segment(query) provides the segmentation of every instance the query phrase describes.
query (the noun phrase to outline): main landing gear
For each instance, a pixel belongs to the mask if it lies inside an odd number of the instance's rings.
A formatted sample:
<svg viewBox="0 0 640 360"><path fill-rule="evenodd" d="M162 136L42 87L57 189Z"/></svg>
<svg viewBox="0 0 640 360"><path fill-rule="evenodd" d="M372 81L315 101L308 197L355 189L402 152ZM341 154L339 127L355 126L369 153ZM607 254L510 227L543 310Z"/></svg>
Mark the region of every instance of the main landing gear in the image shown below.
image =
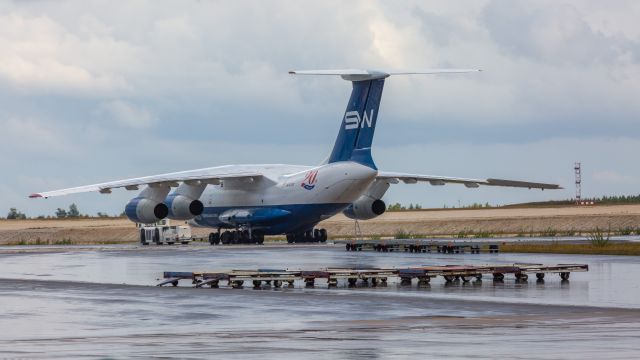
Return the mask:
<svg viewBox="0 0 640 360"><path fill-rule="evenodd" d="M209 233L209 241L211 245L217 245L224 244L222 245L233 244L260 244L260 245L264 243L264 235L261 231L257 230L250 232L247 230L239 230L235 231L228 231L213 233Z"/></svg>
<svg viewBox="0 0 640 360"><path fill-rule="evenodd" d="M286 237L288 243L312 243L316 242L318 243L322 243L326 242L327 238L327 231L324 229L316 229L310 230L302 233L292 234L287 234Z"/></svg>

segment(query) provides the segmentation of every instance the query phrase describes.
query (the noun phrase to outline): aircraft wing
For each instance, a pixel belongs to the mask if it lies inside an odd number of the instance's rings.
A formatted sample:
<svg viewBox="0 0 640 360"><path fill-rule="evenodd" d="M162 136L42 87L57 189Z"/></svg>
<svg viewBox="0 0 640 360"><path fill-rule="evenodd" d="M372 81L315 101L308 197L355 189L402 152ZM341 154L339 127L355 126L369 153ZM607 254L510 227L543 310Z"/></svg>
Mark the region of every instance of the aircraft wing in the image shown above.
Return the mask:
<svg viewBox="0 0 640 360"><path fill-rule="evenodd" d="M563 189L559 185L533 182L498 179L473 179L437 176L379 171L377 179L382 180L386 180L390 183L397 183L400 181L409 184L420 182L428 182L432 185L436 186L448 183L455 183L462 184L469 188L476 188L481 185L486 186L492 186L513 187L535 189Z"/></svg>
<svg viewBox="0 0 640 360"><path fill-rule="evenodd" d="M215 184L219 184L221 180L229 180L231 179L253 181L263 176L261 173L251 169L246 169L236 166L221 166L219 167L207 168L187 171L170 173L115 181L58 190L44 192L31 194L29 198L45 198L85 192L91 192L96 191L102 193L111 193L111 189L124 187L128 190L137 190L139 186L145 185L154 186L164 186L177 187L181 181L190 184L199 184L204 183Z"/></svg>

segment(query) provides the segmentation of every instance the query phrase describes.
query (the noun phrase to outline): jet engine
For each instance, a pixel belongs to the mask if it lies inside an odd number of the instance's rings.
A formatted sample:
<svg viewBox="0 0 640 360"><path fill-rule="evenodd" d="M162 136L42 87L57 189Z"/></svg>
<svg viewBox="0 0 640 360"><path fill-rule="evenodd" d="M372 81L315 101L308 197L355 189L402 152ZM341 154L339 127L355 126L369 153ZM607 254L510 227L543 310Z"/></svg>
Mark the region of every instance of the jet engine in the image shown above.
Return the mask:
<svg viewBox="0 0 640 360"><path fill-rule="evenodd" d="M139 223L154 223L168 216L169 211L168 207L163 203L148 198L136 197L127 204L125 208L125 213L130 220Z"/></svg>
<svg viewBox="0 0 640 360"><path fill-rule="evenodd" d="M204 210L204 205L199 199L207 185L204 183L197 181L195 182L186 182L179 185L177 189L164 200L164 204L169 208L168 218L175 220L189 220L202 214Z"/></svg>
<svg viewBox="0 0 640 360"><path fill-rule="evenodd" d="M204 209L204 205L200 200L194 199L184 195L176 194L171 194L165 199L164 203L168 208L168 218L176 220L188 220L202 214Z"/></svg>
<svg viewBox="0 0 640 360"><path fill-rule="evenodd" d="M363 195L344 210L343 209L343 214L348 217L352 219L361 220L366 220L371 219L383 214L386 210L386 205L383 200L373 198Z"/></svg>
<svg viewBox="0 0 640 360"><path fill-rule="evenodd" d="M143 223L147 224L156 222L167 217L169 210L167 206L162 202L166 197L170 190L169 186L157 184L159 185L149 185L135 198L128 203L125 208L125 213L130 220L139 223Z"/></svg>

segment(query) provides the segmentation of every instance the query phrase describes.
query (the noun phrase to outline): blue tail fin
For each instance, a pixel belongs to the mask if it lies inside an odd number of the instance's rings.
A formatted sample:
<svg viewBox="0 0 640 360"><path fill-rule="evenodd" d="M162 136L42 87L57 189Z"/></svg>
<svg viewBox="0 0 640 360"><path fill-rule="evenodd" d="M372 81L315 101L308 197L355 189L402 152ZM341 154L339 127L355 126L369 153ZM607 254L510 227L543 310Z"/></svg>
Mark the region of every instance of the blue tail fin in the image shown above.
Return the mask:
<svg viewBox="0 0 640 360"><path fill-rule="evenodd" d="M381 97L384 85L384 78L379 79L356 81L352 81L353 88L344 116L342 124L333 149L327 163L351 160L372 168L377 169L371 155L371 149Z"/></svg>

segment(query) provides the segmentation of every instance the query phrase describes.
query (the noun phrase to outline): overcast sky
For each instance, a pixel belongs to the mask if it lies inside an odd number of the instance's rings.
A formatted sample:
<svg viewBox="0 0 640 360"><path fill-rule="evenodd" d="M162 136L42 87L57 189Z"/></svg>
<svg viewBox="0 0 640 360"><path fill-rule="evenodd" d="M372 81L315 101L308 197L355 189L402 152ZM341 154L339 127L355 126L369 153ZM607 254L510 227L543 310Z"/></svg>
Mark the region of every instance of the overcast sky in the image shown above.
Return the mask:
<svg viewBox="0 0 640 360"><path fill-rule="evenodd" d="M482 202L498 204L574 197L573 162L583 162L583 196L640 193L640 100L640 2L587 0L485 1L131 1L2 1L0 7L0 212L15 206L33 217L76 202L82 212L120 213L134 193L119 189L110 195L86 194L43 200L26 199L33 192L187 169L238 163L287 163L315 165L324 159L333 145L351 87L340 78L294 78L286 73L290 69L363 68L398 70L440 67L473 67L485 70L478 74L400 77L390 78L385 86L373 151L379 169L439 175L483 178L492 177L560 183L567 190L542 192L517 189L468 189L462 186L396 185L385 195L386 202L419 203L428 208Z"/></svg>

